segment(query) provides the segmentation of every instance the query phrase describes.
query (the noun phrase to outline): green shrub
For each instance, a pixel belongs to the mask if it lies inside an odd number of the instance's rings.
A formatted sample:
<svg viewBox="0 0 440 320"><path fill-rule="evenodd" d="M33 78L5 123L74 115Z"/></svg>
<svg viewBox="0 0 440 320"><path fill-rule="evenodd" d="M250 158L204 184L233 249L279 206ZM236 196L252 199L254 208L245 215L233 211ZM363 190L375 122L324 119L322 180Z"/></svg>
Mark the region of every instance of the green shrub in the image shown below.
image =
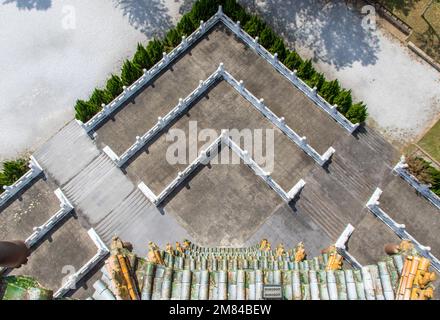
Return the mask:
<svg viewBox="0 0 440 320"><path fill-rule="evenodd" d="M3 164L3 168L0 172L0 194L4 192L3 186L9 186L14 183L29 170L28 165L28 159L16 159L18 160L6 161Z"/></svg>
<svg viewBox="0 0 440 320"><path fill-rule="evenodd" d="M269 51L273 54L278 53L278 58L280 61L284 61L286 58L287 51L283 41L281 38L277 37L273 44L270 48Z"/></svg>
<svg viewBox="0 0 440 320"><path fill-rule="evenodd" d="M106 88L107 92L109 92L113 98L115 98L120 95L123 91L123 85L122 81L119 76L112 74L112 75L108 81L107 80Z"/></svg>
<svg viewBox="0 0 440 320"><path fill-rule="evenodd" d="M258 16L253 15L250 18L244 26L244 30L251 36L255 38L257 36L265 29L266 25Z"/></svg>
<svg viewBox="0 0 440 320"><path fill-rule="evenodd" d="M218 8L218 4L214 1L210 0L199 0L194 3L190 12L189 15L193 23L193 26L198 27L200 23L201 20L206 21L217 12Z"/></svg>
<svg viewBox="0 0 440 320"><path fill-rule="evenodd" d="M165 39L166 45L172 48L173 48L180 44L181 40L181 36L177 29L173 28L167 33Z"/></svg>
<svg viewBox="0 0 440 320"><path fill-rule="evenodd" d="M106 90L99 89L95 89L91 96L89 100L89 102L99 107L100 106L103 104L107 104L106 105L112 101L113 100L113 96Z"/></svg>
<svg viewBox="0 0 440 320"><path fill-rule="evenodd" d="M152 64L151 59L147 51L144 46L141 45L143 44L138 43L136 52L132 61L143 69L147 69L151 68Z"/></svg>
<svg viewBox="0 0 440 320"><path fill-rule="evenodd" d="M140 67L136 64L128 60L126 60L123 65L121 73L121 79L123 84L127 86L131 85L133 83L142 76L142 71Z"/></svg>
<svg viewBox="0 0 440 320"><path fill-rule="evenodd" d="M311 80L314 75L316 72L314 68L313 67L311 60L310 59L302 62L298 69L298 74L297 72L298 77L305 81Z"/></svg>
<svg viewBox="0 0 440 320"><path fill-rule="evenodd" d="M435 168L431 166L430 167L428 171L431 176L431 191L433 191L436 195L440 196L440 170L438 170Z"/></svg>
<svg viewBox="0 0 440 320"><path fill-rule="evenodd" d="M303 62L303 61L299 55L294 51L292 51L288 53L286 58L284 59L284 63L286 67L293 71L294 69L298 70L298 69Z"/></svg>
<svg viewBox="0 0 440 320"><path fill-rule="evenodd" d="M101 107L89 102L90 101L77 100L75 107L75 118L85 123L89 120L97 113L101 110Z"/></svg>
<svg viewBox="0 0 440 320"><path fill-rule="evenodd" d="M241 25L244 26L246 25L250 18L250 15L248 15L243 7L234 0L225 0L223 4L223 9L224 13L230 17L234 22L239 21L240 21ZM215 10L219 8L218 7L217 4Z"/></svg>
<svg viewBox="0 0 440 320"><path fill-rule="evenodd" d="M334 104L334 100L341 90L338 80L334 80L332 81L325 81L321 88L319 92L322 97L327 100L330 104Z"/></svg>
<svg viewBox="0 0 440 320"><path fill-rule="evenodd" d="M266 26L262 31L260 34L259 41L261 45L267 49L269 49L274 43L277 37L276 35L270 27Z"/></svg>
<svg viewBox="0 0 440 320"><path fill-rule="evenodd" d="M352 106L352 101L351 90L348 90L342 89L338 94L333 100L333 104L337 104L338 108L338 109L342 114L346 114L351 106Z"/></svg>
<svg viewBox="0 0 440 320"><path fill-rule="evenodd" d="M306 82L311 88L316 87L319 93L325 81L325 78L323 74L321 73L315 72L311 78L311 79L306 81Z"/></svg>
<svg viewBox="0 0 440 320"><path fill-rule="evenodd" d="M361 101L351 106L345 115L347 119L351 121L353 123L360 123L365 121L368 115L367 109L365 104Z"/></svg>

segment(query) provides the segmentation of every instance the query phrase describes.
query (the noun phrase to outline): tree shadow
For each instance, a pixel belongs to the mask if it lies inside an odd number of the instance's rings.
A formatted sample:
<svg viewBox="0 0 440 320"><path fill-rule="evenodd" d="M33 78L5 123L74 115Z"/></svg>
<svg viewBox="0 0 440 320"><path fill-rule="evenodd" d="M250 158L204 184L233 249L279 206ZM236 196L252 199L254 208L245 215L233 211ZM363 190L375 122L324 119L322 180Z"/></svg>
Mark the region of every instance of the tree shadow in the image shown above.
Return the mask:
<svg viewBox="0 0 440 320"><path fill-rule="evenodd" d="M21 10L34 10L32 9L39 10L48 10L52 5L52 0L3 0L3 5L9 4L11 3L15 3L18 9Z"/></svg>
<svg viewBox="0 0 440 320"><path fill-rule="evenodd" d="M379 39L374 31L362 27L362 15L358 8L350 9L344 1L302 0L289 0L285 1L269 0L241 0L240 2L247 8L262 15L267 23L274 28L276 32L284 37L292 47L307 47L313 54L313 61L319 60L332 65L338 70L345 67L351 67L355 62L365 65L376 64Z"/></svg>
<svg viewBox="0 0 440 320"><path fill-rule="evenodd" d="M130 24L135 28L150 38L155 36L160 37L164 36L167 31L173 26L172 19L168 12L168 8L159 0L113 0L115 7L122 9L123 15L128 17Z"/></svg>

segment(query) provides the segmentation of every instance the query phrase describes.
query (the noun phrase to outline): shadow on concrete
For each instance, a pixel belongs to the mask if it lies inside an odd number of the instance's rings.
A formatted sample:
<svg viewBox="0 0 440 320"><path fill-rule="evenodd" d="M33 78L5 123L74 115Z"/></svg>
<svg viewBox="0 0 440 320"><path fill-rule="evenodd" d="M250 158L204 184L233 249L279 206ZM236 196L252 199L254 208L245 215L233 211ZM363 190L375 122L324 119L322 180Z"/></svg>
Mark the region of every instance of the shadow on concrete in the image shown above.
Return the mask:
<svg viewBox="0 0 440 320"><path fill-rule="evenodd" d="M123 10L123 15L128 17L130 24L135 28L150 38L155 36L160 37L164 36L167 31L173 26L171 17L168 13L168 8L159 0L113 0L115 6Z"/></svg>
<svg viewBox="0 0 440 320"><path fill-rule="evenodd" d="M270 26L274 28L276 32L284 37L293 47L307 48L312 51L314 61L321 61L334 66L338 70L345 67L349 67L356 62L365 65L375 64L377 60L378 38L373 31L366 29L362 26L362 15L359 7L349 8L344 1L302 0L290 0L286 1L268 0L261 1L249 0L238 1L252 12L258 12Z"/></svg>
<svg viewBox="0 0 440 320"><path fill-rule="evenodd" d="M32 9L39 10L48 10L52 5L52 0L4 0L2 3L3 5L13 3L15 3L18 9L21 10L34 10Z"/></svg>

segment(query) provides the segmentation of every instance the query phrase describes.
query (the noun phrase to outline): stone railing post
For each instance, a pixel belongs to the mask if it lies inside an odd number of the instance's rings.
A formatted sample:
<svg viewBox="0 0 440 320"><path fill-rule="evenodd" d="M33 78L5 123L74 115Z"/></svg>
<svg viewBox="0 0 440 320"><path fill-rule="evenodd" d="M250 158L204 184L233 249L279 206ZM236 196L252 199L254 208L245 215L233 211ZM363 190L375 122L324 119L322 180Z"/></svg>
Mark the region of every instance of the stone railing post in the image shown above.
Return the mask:
<svg viewBox="0 0 440 320"><path fill-rule="evenodd" d="M166 63L168 63L169 58L166 52L163 52L163 61Z"/></svg>
<svg viewBox="0 0 440 320"><path fill-rule="evenodd" d="M222 73L224 72L224 64L222 61L219 65L218 70L219 71Z"/></svg>

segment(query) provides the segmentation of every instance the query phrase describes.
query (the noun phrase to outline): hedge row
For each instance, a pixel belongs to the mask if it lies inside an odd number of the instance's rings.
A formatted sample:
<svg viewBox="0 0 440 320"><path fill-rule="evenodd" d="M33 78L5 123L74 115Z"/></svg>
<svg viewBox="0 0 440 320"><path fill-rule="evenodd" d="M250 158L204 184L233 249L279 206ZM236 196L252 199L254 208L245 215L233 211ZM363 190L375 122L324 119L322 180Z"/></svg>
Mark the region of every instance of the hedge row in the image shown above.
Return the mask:
<svg viewBox="0 0 440 320"><path fill-rule="evenodd" d="M440 171L432 166L430 162L427 161L420 157L408 157L407 163L408 165L408 169L417 179L423 183L431 185L430 189L437 195L440 196Z"/></svg>
<svg viewBox="0 0 440 320"><path fill-rule="evenodd" d="M353 103L352 99L351 90L347 90L341 87L338 80L327 81L322 73L318 73L313 66L311 60L303 60L297 53L286 48L284 41L258 16L249 14L234 0L197 0L189 13L184 14L176 27L170 30L162 40L156 39L151 40L145 48L142 44L138 44L137 50L132 60L126 60L123 65L120 76L112 75L104 89L95 89L88 101L78 100L75 107L76 113L75 117L85 123L101 110L101 105L109 103L123 91L123 86L129 86L142 75L142 69L149 69L162 58L162 53L170 51L179 44L183 35L187 36L197 29L201 20L206 21L217 12L219 4L223 6L223 10L233 21L240 21L245 31L253 37L259 36L259 43L272 53L278 53L279 58L289 69L298 71L297 75L311 87L316 86L320 95L330 103L338 105L338 110L354 123L363 122L367 116L367 106L362 102Z"/></svg>
<svg viewBox="0 0 440 320"><path fill-rule="evenodd" d="M16 159L18 160L7 161L3 163L3 168L0 172L0 194L4 192L3 186L8 186L14 183L29 170L28 165L28 159Z"/></svg>

